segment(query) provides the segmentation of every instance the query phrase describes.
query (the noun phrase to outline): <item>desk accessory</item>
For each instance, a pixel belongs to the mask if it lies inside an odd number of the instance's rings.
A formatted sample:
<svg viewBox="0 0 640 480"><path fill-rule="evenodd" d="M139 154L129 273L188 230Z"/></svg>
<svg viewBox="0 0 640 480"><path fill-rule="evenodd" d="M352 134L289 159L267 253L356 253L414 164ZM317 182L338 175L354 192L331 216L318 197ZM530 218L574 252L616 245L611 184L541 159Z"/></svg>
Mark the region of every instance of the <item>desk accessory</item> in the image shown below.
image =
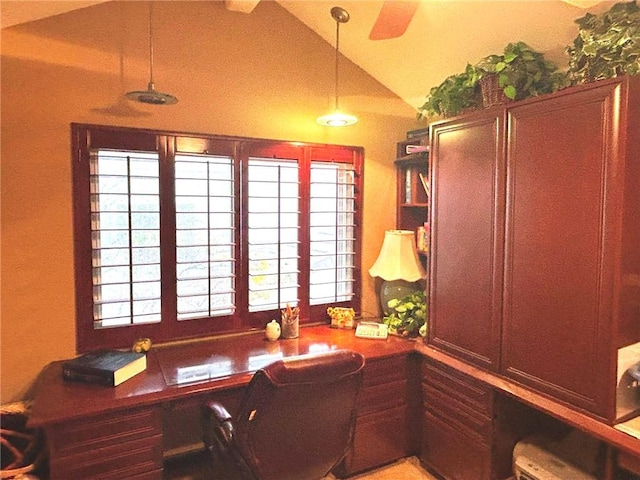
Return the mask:
<svg viewBox="0 0 640 480"><path fill-rule="evenodd" d="M145 353L115 350L98 350L80 356L63 363L62 367L64 380L78 381L88 383L94 383L109 386L116 386L145 370L147 365Z"/></svg>
<svg viewBox="0 0 640 480"><path fill-rule="evenodd" d="M272 320L271 322L267 323L265 330L265 335L268 340L273 341L277 340L281 334L281 328L276 320Z"/></svg>
<svg viewBox="0 0 640 480"><path fill-rule="evenodd" d="M299 307L291 307L287 302L286 308L281 311L281 318L282 324L281 328L282 332L282 339L288 339L297 338L299 335Z"/></svg>
<svg viewBox="0 0 640 480"><path fill-rule="evenodd" d="M327 312L331 319L331 327L338 328L353 328L354 324L354 320L355 312L353 308L339 307L328 307Z"/></svg>
<svg viewBox="0 0 640 480"><path fill-rule="evenodd" d="M151 348L152 344L151 340L148 338L138 338L134 343L132 347L132 351L138 353L144 353L148 352Z"/></svg>
<svg viewBox="0 0 640 480"><path fill-rule="evenodd" d="M374 322L360 322L356 328L355 335L360 338L375 339L386 339L388 336L388 326L385 324Z"/></svg>

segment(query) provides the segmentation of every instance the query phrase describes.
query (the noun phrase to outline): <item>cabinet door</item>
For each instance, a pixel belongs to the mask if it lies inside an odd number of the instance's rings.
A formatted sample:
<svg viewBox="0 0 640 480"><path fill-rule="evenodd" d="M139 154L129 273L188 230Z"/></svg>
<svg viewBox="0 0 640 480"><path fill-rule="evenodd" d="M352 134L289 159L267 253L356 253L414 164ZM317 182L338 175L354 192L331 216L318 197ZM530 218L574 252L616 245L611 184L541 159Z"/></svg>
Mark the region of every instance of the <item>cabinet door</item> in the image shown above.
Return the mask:
<svg viewBox="0 0 640 480"><path fill-rule="evenodd" d="M504 144L502 140L502 117L484 113L432 126L431 162L432 204L429 315L429 342L451 354L483 367L493 370L498 370L500 339L504 204Z"/></svg>
<svg viewBox="0 0 640 480"><path fill-rule="evenodd" d="M507 376L599 415L611 417L615 372L612 367L614 317L613 313L614 271L620 243L620 222L623 186L613 129L619 127L615 85L610 84L512 108L508 112L507 181L506 248L502 369Z"/></svg>

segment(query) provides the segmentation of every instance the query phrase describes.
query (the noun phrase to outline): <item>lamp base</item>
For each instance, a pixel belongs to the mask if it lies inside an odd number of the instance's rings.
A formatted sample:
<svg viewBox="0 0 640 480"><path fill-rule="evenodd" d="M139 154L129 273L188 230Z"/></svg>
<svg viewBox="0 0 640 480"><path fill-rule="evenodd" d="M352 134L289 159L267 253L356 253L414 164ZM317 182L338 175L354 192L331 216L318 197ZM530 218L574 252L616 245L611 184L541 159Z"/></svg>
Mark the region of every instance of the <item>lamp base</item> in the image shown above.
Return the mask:
<svg viewBox="0 0 640 480"><path fill-rule="evenodd" d="M398 280L389 280L391 281L384 280L380 289L380 299L383 315L386 316L390 315L391 310L388 305L389 300L402 298L420 290L420 288L416 282L410 282L400 279Z"/></svg>

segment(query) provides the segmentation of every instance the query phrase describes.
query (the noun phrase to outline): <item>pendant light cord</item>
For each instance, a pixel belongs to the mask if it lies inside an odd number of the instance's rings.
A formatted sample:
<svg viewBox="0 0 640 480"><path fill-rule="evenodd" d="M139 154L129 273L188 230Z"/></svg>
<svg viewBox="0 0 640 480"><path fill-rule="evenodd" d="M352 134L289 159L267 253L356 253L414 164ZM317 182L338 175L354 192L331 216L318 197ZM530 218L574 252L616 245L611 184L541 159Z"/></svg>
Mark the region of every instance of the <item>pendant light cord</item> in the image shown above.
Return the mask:
<svg viewBox="0 0 640 480"><path fill-rule="evenodd" d="M153 59L154 55L153 44L153 24L152 20L153 12L153 2L149 2L149 47L150 69L150 84L153 84Z"/></svg>
<svg viewBox="0 0 640 480"><path fill-rule="evenodd" d="M340 21L336 19L336 43L335 66L335 110L338 111L339 109L338 100L339 96L338 91L339 91L338 87L339 77L339 66L338 68L339 60L339 39Z"/></svg>

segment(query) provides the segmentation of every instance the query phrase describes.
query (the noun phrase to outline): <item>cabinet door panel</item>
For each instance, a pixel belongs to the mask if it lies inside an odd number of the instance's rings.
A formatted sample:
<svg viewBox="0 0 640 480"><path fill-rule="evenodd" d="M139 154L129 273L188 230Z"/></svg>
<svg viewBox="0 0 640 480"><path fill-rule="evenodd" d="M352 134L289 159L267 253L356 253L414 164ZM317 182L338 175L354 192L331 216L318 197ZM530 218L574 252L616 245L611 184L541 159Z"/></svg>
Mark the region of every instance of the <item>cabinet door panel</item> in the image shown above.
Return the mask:
<svg viewBox="0 0 640 480"><path fill-rule="evenodd" d="M472 436L467 431L457 429L449 423L444 421L426 411L423 420L423 433L421 455L422 461L448 480L487 480L491 478L491 447Z"/></svg>
<svg viewBox="0 0 640 480"><path fill-rule="evenodd" d="M598 414L607 415L606 396L611 391L607 384L615 373L610 371L613 275L612 271L619 231L615 224L617 196L624 190L617 177L611 132L616 114L611 85L510 109L508 116L509 141L507 149L508 163L503 350L503 369L507 375Z"/></svg>
<svg viewBox="0 0 640 480"><path fill-rule="evenodd" d="M381 412L363 416L357 418L355 433L351 450L336 473L342 476L346 476L383 465L413 454L414 446L410 445L407 433L407 417L408 413L406 405Z"/></svg>
<svg viewBox="0 0 640 480"><path fill-rule="evenodd" d="M430 262L431 278L429 303L430 343L452 354L483 367L497 370L499 357L502 275L502 233L504 201L504 163L503 144L497 140L501 137L501 118L489 115L475 115L470 118L434 125L432 132L432 168L431 173L433 197L432 237Z"/></svg>

